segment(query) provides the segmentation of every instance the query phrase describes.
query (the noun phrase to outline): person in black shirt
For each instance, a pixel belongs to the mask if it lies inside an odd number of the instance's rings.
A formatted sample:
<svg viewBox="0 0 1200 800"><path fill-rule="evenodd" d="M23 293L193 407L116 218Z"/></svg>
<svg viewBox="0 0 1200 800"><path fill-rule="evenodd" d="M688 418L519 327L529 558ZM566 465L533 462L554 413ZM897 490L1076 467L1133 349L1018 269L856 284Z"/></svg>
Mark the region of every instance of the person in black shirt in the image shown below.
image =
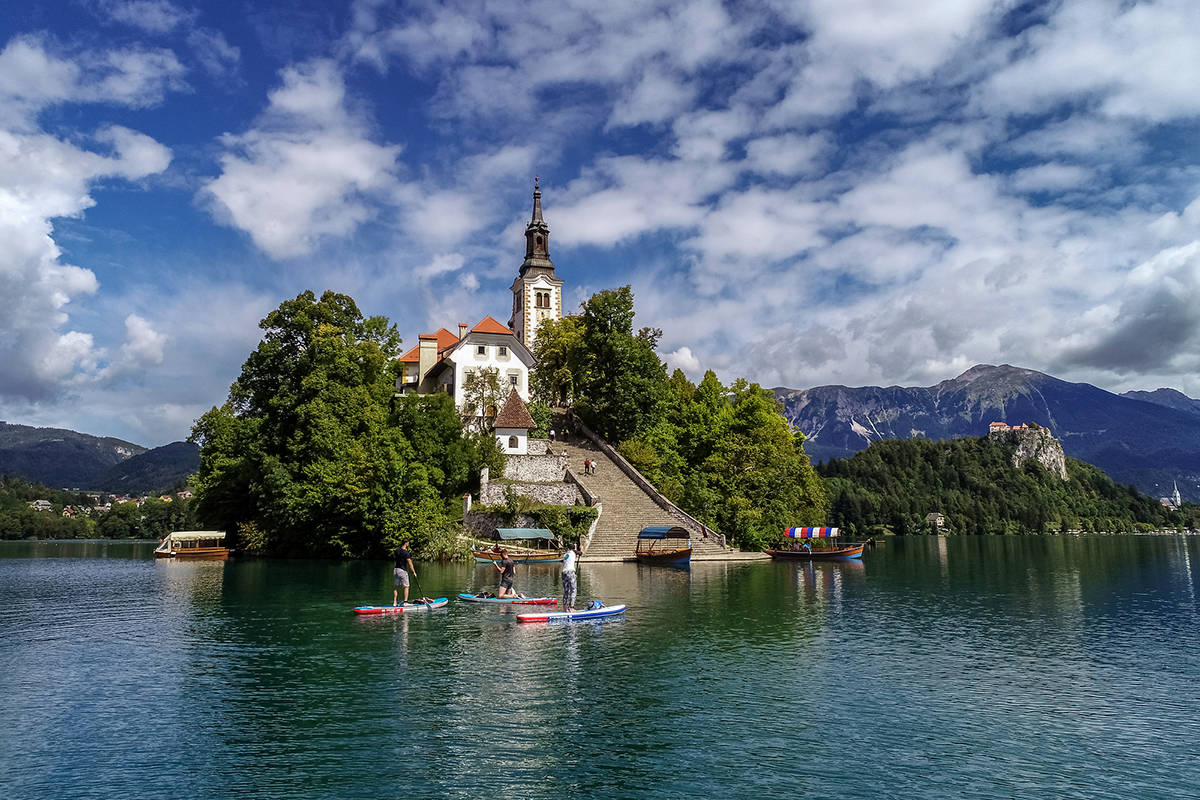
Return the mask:
<svg viewBox="0 0 1200 800"><path fill-rule="evenodd" d="M515 579L515 563L509 556L506 550L500 550L501 560L498 564L494 563L501 575L498 593L499 598L518 596L513 587L513 583Z"/></svg>
<svg viewBox="0 0 1200 800"><path fill-rule="evenodd" d="M406 538L394 552L394 587L393 606L397 605L399 587L404 586L404 603L408 603L410 576L416 578L415 570L409 549L410 541Z"/></svg>

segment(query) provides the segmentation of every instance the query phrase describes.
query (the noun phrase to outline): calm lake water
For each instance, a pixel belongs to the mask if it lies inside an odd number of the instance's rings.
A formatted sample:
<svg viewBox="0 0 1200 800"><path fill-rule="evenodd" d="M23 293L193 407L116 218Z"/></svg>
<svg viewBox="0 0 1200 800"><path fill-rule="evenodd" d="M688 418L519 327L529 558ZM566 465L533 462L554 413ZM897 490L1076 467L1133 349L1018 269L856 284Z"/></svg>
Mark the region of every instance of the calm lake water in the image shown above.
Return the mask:
<svg viewBox="0 0 1200 800"><path fill-rule="evenodd" d="M452 602L446 609L392 619L356 618L354 605L391 602L391 563L242 560L181 564L153 560L151 543L0 543L0 796L7 798L472 798L656 797L957 798L1176 798L1200 795L1200 613L1200 539L1179 537L905 539L868 553L862 564L695 564L689 572L629 565L581 565L580 598L629 603L626 616L571 625L518 625L512 610ZM426 594L445 596L494 585L490 567L417 564ZM560 593L557 568L519 567L517 587L527 593Z"/></svg>

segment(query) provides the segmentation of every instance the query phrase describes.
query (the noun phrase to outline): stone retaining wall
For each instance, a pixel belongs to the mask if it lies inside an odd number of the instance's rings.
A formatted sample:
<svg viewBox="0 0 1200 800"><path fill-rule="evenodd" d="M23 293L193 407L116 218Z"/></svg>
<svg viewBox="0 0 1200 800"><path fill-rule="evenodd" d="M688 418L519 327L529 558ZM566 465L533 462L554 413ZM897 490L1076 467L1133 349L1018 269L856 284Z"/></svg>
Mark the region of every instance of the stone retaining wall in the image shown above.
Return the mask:
<svg viewBox="0 0 1200 800"><path fill-rule="evenodd" d="M509 487L519 496L527 497L544 504L559 506L574 506L580 497L577 485L567 483L545 483L489 482L481 491L480 502L485 505L498 505L506 502L506 491Z"/></svg>
<svg viewBox="0 0 1200 800"><path fill-rule="evenodd" d="M504 472L505 480L526 483L530 482L539 483L562 482L567 464L567 457L562 455L508 455Z"/></svg>

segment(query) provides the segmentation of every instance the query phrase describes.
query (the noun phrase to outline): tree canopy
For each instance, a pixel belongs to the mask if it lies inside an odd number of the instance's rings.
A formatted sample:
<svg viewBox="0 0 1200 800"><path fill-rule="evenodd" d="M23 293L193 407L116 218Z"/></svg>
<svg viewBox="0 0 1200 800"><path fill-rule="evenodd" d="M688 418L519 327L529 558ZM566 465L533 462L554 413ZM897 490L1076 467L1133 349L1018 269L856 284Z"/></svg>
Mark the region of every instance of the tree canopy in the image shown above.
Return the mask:
<svg viewBox="0 0 1200 800"><path fill-rule="evenodd" d="M480 464L499 455L496 446L481 438L463 439L462 424L449 396L393 398L401 341L394 326L382 317L364 318L351 298L327 290L318 301L310 290L282 303L259 324L265 335L247 359L225 405L210 410L197 421L191 437L201 445L201 465L194 481L198 517L245 539L241 543L273 554L352 557L380 555L403 537L412 537L418 549L435 556L450 546L449 519L459 494L477 475Z"/></svg>
<svg viewBox="0 0 1200 800"><path fill-rule="evenodd" d="M612 443L669 499L713 528L725 532L739 545L756 549L778 540L787 526L823 523L826 509L824 490L803 450L803 437L792 432L772 393L742 379L724 387L710 370L697 387L679 370L670 376L655 350L663 331L646 327L634 333L634 296L629 286L599 292L583 303L581 315L541 324L535 346L538 361L532 386L540 399L550 404L570 401L590 428Z"/></svg>

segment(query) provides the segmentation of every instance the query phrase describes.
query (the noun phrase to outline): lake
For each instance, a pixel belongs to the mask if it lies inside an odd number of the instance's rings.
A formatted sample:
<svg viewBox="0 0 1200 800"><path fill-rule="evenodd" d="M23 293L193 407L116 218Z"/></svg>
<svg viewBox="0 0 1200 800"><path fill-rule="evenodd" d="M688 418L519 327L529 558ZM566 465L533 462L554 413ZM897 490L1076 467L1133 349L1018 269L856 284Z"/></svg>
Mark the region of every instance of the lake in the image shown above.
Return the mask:
<svg viewBox="0 0 1200 800"><path fill-rule="evenodd" d="M1200 792L1200 624L1197 603L1200 537L1096 537L893 539L855 564L697 563L688 571L623 564L580 564L580 598L630 605L625 616L568 625L517 625L514 610L456 602L441 610L386 619L355 617L352 606L391 601L391 563L257 560L181 563L154 560L153 544L112 542L0 542L0 796L7 798L623 798L650 797L963 798L1179 798ZM495 587L492 567L417 563L420 583L432 597ZM527 594L561 594L556 567L520 566L517 588Z"/></svg>

